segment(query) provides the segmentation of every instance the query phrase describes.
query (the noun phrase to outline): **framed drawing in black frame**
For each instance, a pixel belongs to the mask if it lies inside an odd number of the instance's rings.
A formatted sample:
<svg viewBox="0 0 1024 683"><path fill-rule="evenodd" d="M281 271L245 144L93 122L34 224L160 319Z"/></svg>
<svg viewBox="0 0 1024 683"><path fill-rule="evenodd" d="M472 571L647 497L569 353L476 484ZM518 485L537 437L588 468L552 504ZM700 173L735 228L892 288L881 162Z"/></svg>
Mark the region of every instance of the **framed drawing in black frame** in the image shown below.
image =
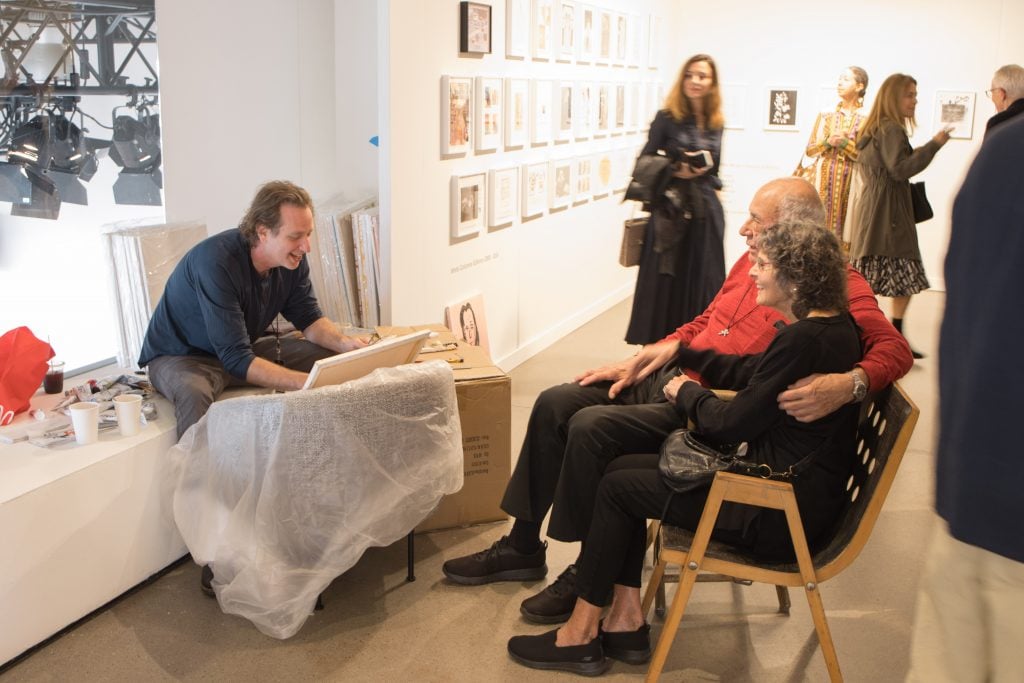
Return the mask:
<svg viewBox="0 0 1024 683"><path fill-rule="evenodd" d="M491 33L492 25L491 6L486 4L474 2L462 1L460 5L460 53L485 54L491 53Z"/></svg>

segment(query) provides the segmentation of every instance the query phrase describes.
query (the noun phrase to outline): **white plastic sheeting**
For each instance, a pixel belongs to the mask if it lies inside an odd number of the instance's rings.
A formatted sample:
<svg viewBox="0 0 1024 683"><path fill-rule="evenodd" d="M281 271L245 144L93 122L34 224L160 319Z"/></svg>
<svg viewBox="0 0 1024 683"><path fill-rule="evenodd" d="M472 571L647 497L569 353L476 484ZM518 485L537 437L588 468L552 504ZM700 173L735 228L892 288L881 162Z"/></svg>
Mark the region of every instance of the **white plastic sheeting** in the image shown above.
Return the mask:
<svg viewBox="0 0 1024 683"><path fill-rule="evenodd" d="M170 451L178 475L173 500L174 519L196 563L211 565L215 575L213 586L223 612L247 617L263 633L280 639L295 635L311 612L320 593L338 576L354 565L369 546L385 546L402 538L434 509L443 496L461 489L463 477L462 439L452 372L446 362L433 362L377 370L362 379L322 389L235 398L216 402Z"/></svg>

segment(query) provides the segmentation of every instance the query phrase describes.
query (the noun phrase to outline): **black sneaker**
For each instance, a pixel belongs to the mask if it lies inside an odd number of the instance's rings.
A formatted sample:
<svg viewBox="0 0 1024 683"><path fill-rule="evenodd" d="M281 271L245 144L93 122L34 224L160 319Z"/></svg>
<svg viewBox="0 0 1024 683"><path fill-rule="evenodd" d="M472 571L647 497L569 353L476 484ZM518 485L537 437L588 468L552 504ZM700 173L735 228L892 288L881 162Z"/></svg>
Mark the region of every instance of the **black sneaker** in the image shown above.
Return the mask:
<svg viewBox="0 0 1024 683"><path fill-rule="evenodd" d="M515 636L510 639L507 646L510 656L519 663L525 666L538 669L566 671L582 675L595 676L605 673L611 667L611 662L603 655L601 637L596 637L589 643L584 645L560 647L556 646L557 628L544 634L533 636Z"/></svg>
<svg viewBox="0 0 1024 683"><path fill-rule="evenodd" d="M649 635L650 629L649 624L645 624L635 631L627 632L607 632L603 630L603 619L599 627L599 632L605 656L614 659L631 664L643 664L649 661L651 654L650 639Z"/></svg>
<svg viewBox="0 0 1024 683"><path fill-rule="evenodd" d="M210 597L216 597L214 590L212 587L212 582L214 575L212 570L209 565L204 565L201 574L201 591L206 595Z"/></svg>
<svg viewBox="0 0 1024 683"><path fill-rule="evenodd" d="M470 555L446 561L441 569L448 579L456 583L466 585L477 585L500 581L525 581L541 579L547 574L546 557L546 542L540 544L538 550L531 554L522 553L513 548L507 536L503 536L487 549Z"/></svg>
<svg viewBox="0 0 1024 683"><path fill-rule="evenodd" d="M573 610L577 599L576 589L577 567L573 563L551 584L535 595L523 601L521 605L521 613L527 621L540 624L551 624L564 622L568 620Z"/></svg>

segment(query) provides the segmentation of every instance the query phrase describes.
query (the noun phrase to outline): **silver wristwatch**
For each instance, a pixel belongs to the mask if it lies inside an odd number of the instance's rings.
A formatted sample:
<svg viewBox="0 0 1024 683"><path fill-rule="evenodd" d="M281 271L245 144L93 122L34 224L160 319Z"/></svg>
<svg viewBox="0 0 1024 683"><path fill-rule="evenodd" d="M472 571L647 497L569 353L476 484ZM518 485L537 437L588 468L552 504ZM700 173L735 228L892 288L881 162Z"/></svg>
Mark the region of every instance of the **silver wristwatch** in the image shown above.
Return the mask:
<svg viewBox="0 0 1024 683"><path fill-rule="evenodd" d="M868 388L864 381L860 377L859 373L855 371L851 371L851 375L853 379L853 398L854 402L861 402L866 398Z"/></svg>

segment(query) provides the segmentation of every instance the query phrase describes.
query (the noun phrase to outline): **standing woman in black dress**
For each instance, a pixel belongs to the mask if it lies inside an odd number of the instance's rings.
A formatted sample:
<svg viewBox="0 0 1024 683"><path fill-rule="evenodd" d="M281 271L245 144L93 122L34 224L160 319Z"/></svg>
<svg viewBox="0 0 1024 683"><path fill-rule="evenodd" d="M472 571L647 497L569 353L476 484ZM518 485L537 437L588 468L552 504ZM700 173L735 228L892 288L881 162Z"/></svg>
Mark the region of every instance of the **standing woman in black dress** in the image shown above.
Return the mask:
<svg viewBox="0 0 1024 683"><path fill-rule="evenodd" d="M650 127L648 141L640 154L647 155L662 152L678 164L665 196L653 205L639 267L630 322L625 340L632 344L646 344L658 341L677 328L681 321L692 320L704 310L721 287L725 277L724 248L724 212L716 193L722 186L718 174L724 121L716 66L710 55L698 54L687 60L666 99L664 108L658 112ZM712 163L703 166L686 152L708 151Z"/></svg>

